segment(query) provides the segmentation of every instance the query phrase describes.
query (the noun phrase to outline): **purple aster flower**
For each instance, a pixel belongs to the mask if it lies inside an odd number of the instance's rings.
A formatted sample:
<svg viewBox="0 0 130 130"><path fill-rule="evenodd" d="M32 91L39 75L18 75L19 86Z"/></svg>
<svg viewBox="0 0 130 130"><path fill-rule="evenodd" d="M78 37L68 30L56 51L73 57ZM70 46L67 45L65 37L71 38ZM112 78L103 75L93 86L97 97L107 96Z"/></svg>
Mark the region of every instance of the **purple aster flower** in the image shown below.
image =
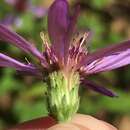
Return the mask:
<svg viewBox="0 0 130 130"><path fill-rule="evenodd" d="M27 0L21 0L23 1L19 0L6 0L4 1L14 7L14 9L18 12L23 12L27 10L28 11L32 12L36 17L40 18L44 16L45 16L46 12L47 14L47 9L41 6L34 6L31 1Z"/></svg>
<svg viewBox="0 0 130 130"><path fill-rule="evenodd" d="M130 41L125 41L119 44L112 45L104 49L101 49L93 53L88 52L84 46L85 41L89 39L90 32L86 32L78 40L76 39L72 40L72 36L76 30L76 23L79 13L79 5L75 9L73 15L69 15L69 8L67 0L55 0L51 6L48 13L48 31L49 35L52 45L49 45L45 35L41 31L40 35L43 41L45 47L45 51L43 52L38 51L34 45L23 38L17 34L11 31L4 26L0 24L0 39L10 43L16 46L21 49L25 52L31 54L40 61L40 64L36 65L32 63L25 64L20 62L1 53L0 56L0 67L10 67L14 68L19 71L22 72L36 76L38 75L42 77L48 86L47 90L48 106L50 112L58 121L62 121L69 120L78 109L79 103L78 89L80 85L84 86L88 88L108 96L113 97L117 95L104 87L96 84L86 79L89 75L94 74L100 72L108 71L130 64Z"/></svg>
<svg viewBox="0 0 130 130"><path fill-rule="evenodd" d="M21 0L23 1L19 0L5 0L5 2L14 7L14 9L18 12L22 12L26 10L28 6L28 0Z"/></svg>
<svg viewBox="0 0 130 130"><path fill-rule="evenodd" d="M25 12L25 11L30 12L36 17L34 18L43 18L43 15L44 17L47 13L47 9L41 6L36 6L31 3L31 1L25 0L5 0L5 2L12 6L16 12L15 13L13 12L7 15L1 20L0 19L0 23L6 25L6 26L10 26L14 24L18 27L19 27L19 24L16 24L19 22L17 22L18 20L21 21L20 17L16 14L19 14Z"/></svg>

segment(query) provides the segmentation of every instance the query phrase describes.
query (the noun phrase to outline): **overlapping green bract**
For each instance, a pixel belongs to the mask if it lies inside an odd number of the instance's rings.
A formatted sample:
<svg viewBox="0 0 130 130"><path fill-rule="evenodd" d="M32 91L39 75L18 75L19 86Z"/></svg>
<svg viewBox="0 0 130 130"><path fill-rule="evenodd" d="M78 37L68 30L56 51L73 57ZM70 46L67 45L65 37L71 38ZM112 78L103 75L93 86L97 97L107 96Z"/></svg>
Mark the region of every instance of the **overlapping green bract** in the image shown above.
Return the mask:
<svg viewBox="0 0 130 130"><path fill-rule="evenodd" d="M78 93L79 87L79 74L77 73L72 73L69 77L65 77L64 73L60 71L58 72L53 72L49 77L49 81L50 81L48 85L48 92L47 94L49 102L49 109L51 114L54 115L57 120L61 122L70 120L75 113L77 112L79 105L79 97Z"/></svg>

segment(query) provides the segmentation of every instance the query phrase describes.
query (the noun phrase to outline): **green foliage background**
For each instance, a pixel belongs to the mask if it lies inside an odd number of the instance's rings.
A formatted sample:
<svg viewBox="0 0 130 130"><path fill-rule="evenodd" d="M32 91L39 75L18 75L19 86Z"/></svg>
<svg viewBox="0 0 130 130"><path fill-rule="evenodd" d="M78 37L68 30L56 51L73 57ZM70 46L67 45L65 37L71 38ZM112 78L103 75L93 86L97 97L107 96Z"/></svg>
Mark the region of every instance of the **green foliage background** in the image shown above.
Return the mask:
<svg viewBox="0 0 130 130"><path fill-rule="evenodd" d="M8 68L0 68L0 130L2 130L6 128L21 122L48 115L48 111L46 106L46 102L44 96L46 89L46 85L41 81L33 77L19 75L15 70ZM90 51L94 51L99 48L107 46L111 44L117 44L123 40L129 39L130 35L130 18L129 14L130 10L130 0L79 0L79 1L74 0L72 1L70 0L71 8L77 2L81 3L81 11L78 23L79 30L83 29L82 28L87 30L88 28L93 31L93 36L89 47ZM119 98L110 98L82 88L80 92L81 98L81 102L79 110L80 113L89 114L113 124L121 130L126 130L121 128L121 123L124 117L130 118L130 65L110 72L103 73L89 77L93 80L107 87L112 89L119 94ZM8 14L13 13L20 18L22 22L19 27L14 24L11 25L13 29L22 35L22 36L31 41L34 41L37 47L42 51L42 42L39 34L42 30L47 34L47 14L42 18L36 18L33 13L27 11L19 13L20 12L15 12L15 8L11 6L4 2L4 0L0 0L0 21L5 18ZM24 53L15 47L7 43L0 41L0 52L4 52L11 56L26 62L25 57L31 61L36 62L34 58ZM33 0L33 5L40 5L47 9L52 0L47 0L47 3L43 0Z"/></svg>

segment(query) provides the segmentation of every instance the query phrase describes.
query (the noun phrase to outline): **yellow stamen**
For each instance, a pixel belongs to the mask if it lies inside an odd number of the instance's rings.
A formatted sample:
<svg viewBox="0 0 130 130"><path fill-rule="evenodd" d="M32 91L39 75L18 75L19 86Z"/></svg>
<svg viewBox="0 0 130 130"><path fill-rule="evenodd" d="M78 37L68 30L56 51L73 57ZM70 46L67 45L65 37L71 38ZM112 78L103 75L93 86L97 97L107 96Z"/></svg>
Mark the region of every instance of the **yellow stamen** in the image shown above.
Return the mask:
<svg viewBox="0 0 130 130"><path fill-rule="evenodd" d="M30 64L29 59L28 61L27 57L25 57L26 62L29 64Z"/></svg>
<svg viewBox="0 0 130 130"><path fill-rule="evenodd" d="M84 33L83 38L80 44L80 48L82 46L84 42L87 38L89 34L88 33Z"/></svg>

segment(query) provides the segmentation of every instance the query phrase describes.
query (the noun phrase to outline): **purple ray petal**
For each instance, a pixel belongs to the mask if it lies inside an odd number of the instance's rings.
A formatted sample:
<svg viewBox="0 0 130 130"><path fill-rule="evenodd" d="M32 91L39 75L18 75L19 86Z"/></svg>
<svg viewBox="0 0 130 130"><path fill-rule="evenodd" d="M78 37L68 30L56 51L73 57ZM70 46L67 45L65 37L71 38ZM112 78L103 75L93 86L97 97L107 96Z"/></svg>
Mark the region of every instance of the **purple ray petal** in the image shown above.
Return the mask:
<svg viewBox="0 0 130 130"><path fill-rule="evenodd" d="M108 71L114 69L130 64L130 49L125 50L127 51L119 52L119 53L108 56L106 56L100 59L95 60L95 61L88 65L87 65L85 69L86 69L86 73L89 74L96 73L104 71Z"/></svg>
<svg viewBox="0 0 130 130"><path fill-rule="evenodd" d="M85 85L85 87L100 93L107 96L112 97L117 97L117 94L116 94L111 91L100 85L97 85L97 84L93 82L88 80L84 80L82 83L84 87Z"/></svg>
<svg viewBox="0 0 130 130"><path fill-rule="evenodd" d="M35 67L31 64L26 65L26 64L20 62L4 54L0 53L0 67L9 67L14 68L19 71L33 75L34 74L35 75L39 75L40 73L36 67Z"/></svg>
<svg viewBox="0 0 130 130"><path fill-rule="evenodd" d="M16 46L24 51L28 53L31 53L32 54L44 63L45 61L44 57L42 55L37 49L34 45L27 41L19 35L16 33L11 31L4 26L5 25L0 24L0 39L5 41L8 42L9 42Z"/></svg>
<svg viewBox="0 0 130 130"><path fill-rule="evenodd" d="M64 52L64 57L65 55L64 59L65 57L64 61L66 65L68 57L69 52L70 42L73 35L76 30L76 25L79 14L80 6L78 5L76 6L75 7L74 11L73 16L71 16L69 23L68 29L65 40L66 40L65 43Z"/></svg>
<svg viewBox="0 0 130 130"><path fill-rule="evenodd" d="M82 58L81 62L80 62L78 67L81 67L82 65L86 65L91 63L96 60L100 58L102 58L106 56L111 56L109 55L117 54L119 52L124 51L130 48L130 40L126 41L125 41L119 44L115 44L110 46L106 48L100 49L97 51Z"/></svg>
<svg viewBox="0 0 130 130"><path fill-rule="evenodd" d="M55 52L57 56L60 60L63 60L64 56L64 51L65 41L65 37L68 29L69 21L68 6L68 2L65 0L55 0L55 1L51 6L48 13L48 28L49 36L53 44L54 45L52 45Z"/></svg>

